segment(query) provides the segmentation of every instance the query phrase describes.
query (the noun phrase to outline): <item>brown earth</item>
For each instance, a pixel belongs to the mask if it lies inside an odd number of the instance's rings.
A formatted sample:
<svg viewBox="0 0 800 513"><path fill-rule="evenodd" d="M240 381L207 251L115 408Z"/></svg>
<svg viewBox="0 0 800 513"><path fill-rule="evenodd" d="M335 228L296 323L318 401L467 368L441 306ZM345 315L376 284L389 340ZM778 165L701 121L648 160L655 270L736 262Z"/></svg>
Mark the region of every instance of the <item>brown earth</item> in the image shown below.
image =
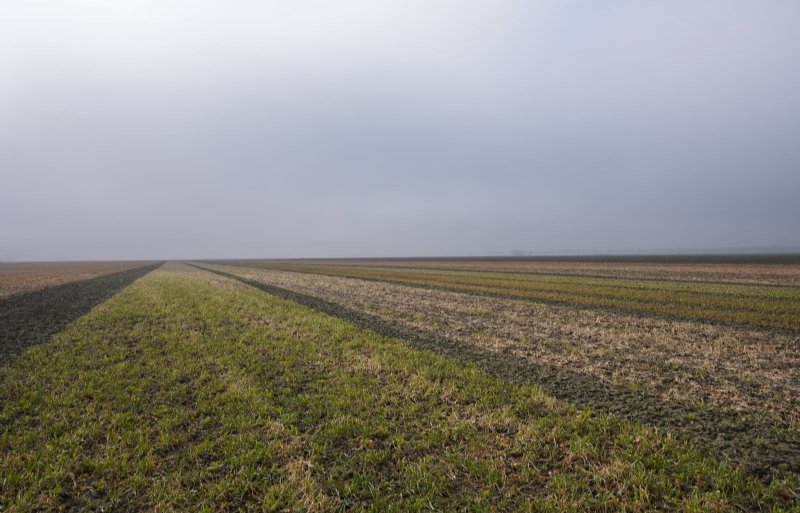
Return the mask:
<svg viewBox="0 0 800 513"><path fill-rule="evenodd" d="M50 262L46 263L6 263L0 264L0 300L8 298L16 295L28 293L53 286L76 282L131 269L143 266L147 262Z"/></svg>

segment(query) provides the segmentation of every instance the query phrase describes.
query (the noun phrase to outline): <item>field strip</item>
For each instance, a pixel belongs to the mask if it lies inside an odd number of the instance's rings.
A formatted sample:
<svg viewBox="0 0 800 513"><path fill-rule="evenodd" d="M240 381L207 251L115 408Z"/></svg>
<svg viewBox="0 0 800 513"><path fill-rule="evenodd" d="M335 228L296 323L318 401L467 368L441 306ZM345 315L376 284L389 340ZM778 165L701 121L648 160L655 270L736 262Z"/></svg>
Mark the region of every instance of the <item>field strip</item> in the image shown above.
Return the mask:
<svg viewBox="0 0 800 513"><path fill-rule="evenodd" d="M55 286L73 283L137 268L152 263L147 261L120 261L118 262L46 262L24 263L0 263L0 301L16 296Z"/></svg>
<svg viewBox="0 0 800 513"><path fill-rule="evenodd" d="M456 277L460 276L489 279L495 283L510 287L524 288L527 283L540 284L539 288L531 288L538 291L557 290L557 284L578 284L588 293L605 290L654 291L662 291L667 290L688 295L722 295L734 293L740 297L774 300L798 297L798 285L787 285L760 283L721 282L659 278L625 277L599 274L595 275L547 272L529 272L508 270L496 271L485 269L438 268L386 265L388 266L345 264L326 264L328 265L260 262L210 261L208 262L245 267L258 267L291 270L304 268L322 273L327 272L357 273L369 277L377 277L386 272L397 271L399 276L447 276Z"/></svg>
<svg viewBox="0 0 800 513"><path fill-rule="evenodd" d="M699 263L673 261L653 262L622 262L606 261L588 262L584 261L534 260L530 261L509 259L374 259L332 259L304 260L303 264L390 268L492 272L599 278L612 278L638 280L700 282L712 284L747 284L792 287L800 287L800 261L796 257L784 261L778 260L757 263L749 262L745 259L739 262L724 261ZM294 262L286 260L273 262L287 264ZM244 263L257 261L242 260L230 262Z"/></svg>
<svg viewBox="0 0 800 513"><path fill-rule="evenodd" d="M0 300L0 365L4 364L26 348L46 341L70 323L136 280L160 266L161 262L80 281L57 285L27 293Z"/></svg>
<svg viewBox="0 0 800 513"><path fill-rule="evenodd" d="M465 363L474 363L493 374L512 381L536 384L558 399L646 424L685 436L715 456L736 462L763 476L776 470L800 473L800 440L788 432L773 429L772 425L759 422L753 415L737 414L693 406L682 401L674 401L609 383L586 374L521 358L507 353L497 352L403 325L314 296L271 285L217 269L197 267L236 280L275 295L349 321L362 328L370 329L385 336L403 339L420 349L429 350Z"/></svg>
<svg viewBox="0 0 800 513"><path fill-rule="evenodd" d="M520 299L553 304L574 305L601 310L618 311L665 318L705 321L737 326L746 326L791 332L800 332L800 288L745 285L716 285L701 283L650 282L642 281L635 287L629 283L622 285L615 279L593 279L589 285L574 277L562 280L552 276L526 275L527 279L517 279L498 273L492 275L468 271L443 271L427 270L421 273L398 269L358 268L306 265L294 265L249 263L236 266L299 272L385 282L431 289L452 291L494 297Z"/></svg>
<svg viewBox="0 0 800 513"><path fill-rule="evenodd" d="M635 274L629 275L597 272L593 273L567 272L536 270L531 271L508 269L474 268L451 267L443 266L439 267L389 264L385 265L335 264L328 264L335 267L350 268L374 268L426 272L435 271L450 272L499 273L523 277L548 277L570 279L604 280L613 279L622 282L649 282L656 286L660 283L674 284L682 283L688 286L699 283L705 285L751 287L769 287L777 289L795 289L800 287L800 269L795 270L792 274L792 280L774 280L770 281L760 280L746 280L697 278L693 279L670 275L662 276L649 274L639 275ZM233 261L215 261L209 260L208 262L236 265ZM798 275L796 280L794 274Z"/></svg>

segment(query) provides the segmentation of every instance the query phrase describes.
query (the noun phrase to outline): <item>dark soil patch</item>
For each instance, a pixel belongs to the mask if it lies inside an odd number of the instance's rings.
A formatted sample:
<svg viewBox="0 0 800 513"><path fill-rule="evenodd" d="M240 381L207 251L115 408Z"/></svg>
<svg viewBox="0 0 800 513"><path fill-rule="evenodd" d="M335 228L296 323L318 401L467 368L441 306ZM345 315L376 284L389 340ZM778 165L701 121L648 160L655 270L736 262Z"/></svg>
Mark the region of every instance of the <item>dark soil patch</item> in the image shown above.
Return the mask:
<svg viewBox="0 0 800 513"><path fill-rule="evenodd" d="M200 268L241 282L279 297L300 303L315 310L347 320L362 328L372 330L384 336L401 339L422 350L427 350L466 363L473 363L487 371L510 381L534 384L540 386L555 398L603 413L609 413L677 434L712 456L731 461L766 480L785 473L800 473L800 440L794 435L754 416L701 408L676 401L672 401L614 384L571 370L541 364L509 354L495 352L455 340L401 325L312 296L265 284L220 271Z"/></svg>
<svg viewBox="0 0 800 513"><path fill-rule="evenodd" d="M139 278L160 266L161 262L141 267L77 282L60 285L13 297L0 301L0 365L5 364L28 347L45 342L53 335L64 329L67 325Z"/></svg>

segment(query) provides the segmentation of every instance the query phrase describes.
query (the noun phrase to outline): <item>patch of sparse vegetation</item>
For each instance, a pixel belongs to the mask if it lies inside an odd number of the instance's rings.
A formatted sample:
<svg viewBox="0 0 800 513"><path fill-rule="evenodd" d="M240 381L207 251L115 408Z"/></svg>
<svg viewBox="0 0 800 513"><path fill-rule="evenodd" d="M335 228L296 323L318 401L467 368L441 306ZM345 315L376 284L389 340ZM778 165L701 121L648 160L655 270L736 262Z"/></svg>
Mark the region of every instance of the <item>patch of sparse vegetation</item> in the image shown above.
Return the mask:
<svg viewBox="0 0 800 513"><path fill-rule="evenodd" d="M800 287L784 287L656 280L645 280L537 274L367 267L298 263L246 262L240 265L363 279L493 296L616 310L665 317L796 331L800 330Z"/></svg>
<svg viewBox="0 0 800 513"><path fill-rule="evenodd" d="M460 258L442 258L318 259L306 262L322 264L348 266L392 267L416 269L460 270L477 271L526 273L592 277L604 277L655 280L712 282L791 286L800 286L800 255L700 255L696 256L642 256L572 257L494 258L490 257ZM237 263L259 262L251 260ZM288 260L283 263L297 263Z"/></svg>

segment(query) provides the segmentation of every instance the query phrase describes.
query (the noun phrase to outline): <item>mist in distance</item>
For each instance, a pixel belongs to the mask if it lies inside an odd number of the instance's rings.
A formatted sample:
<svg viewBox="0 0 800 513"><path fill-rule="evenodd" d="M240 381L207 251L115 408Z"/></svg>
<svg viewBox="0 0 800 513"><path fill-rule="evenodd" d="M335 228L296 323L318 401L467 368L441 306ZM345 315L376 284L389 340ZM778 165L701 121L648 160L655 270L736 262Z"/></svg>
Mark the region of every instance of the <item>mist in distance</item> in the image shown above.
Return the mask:
<svg viewBox="0 0 800 513"><path fill-rule="evenodd" d="M0 3L0 260L243 258L382 256L491 255L512 251L638 251L701 248L800 248L800 3L780 1L573 2L405 1L268 2L156 1L130 2L12 0Z"/></svg>

